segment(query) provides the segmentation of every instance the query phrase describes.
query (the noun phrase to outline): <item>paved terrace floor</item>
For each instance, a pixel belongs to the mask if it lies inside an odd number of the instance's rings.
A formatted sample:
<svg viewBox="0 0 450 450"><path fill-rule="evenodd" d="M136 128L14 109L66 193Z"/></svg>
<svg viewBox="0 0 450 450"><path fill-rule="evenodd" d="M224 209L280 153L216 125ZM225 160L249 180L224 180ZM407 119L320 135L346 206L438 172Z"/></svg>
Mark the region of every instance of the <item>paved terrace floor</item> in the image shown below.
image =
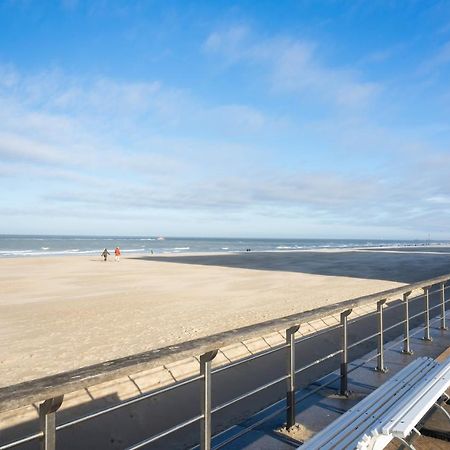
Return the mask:
<svg viewBox="0 0 450 450"><path fill-rule="evenodd" d="M376 359L364 362L377 353L372 351L360 359L356 360L349 364L349 370L356 368L349 376L349 389L352 395L347 399L337 395L339 388L339 381L325 387L305 400L298 402L296 420L298 426L289 436L280 431L285 423L285 413L280 413L261 424L257 424L284 406L284 400L257 414L214 439L213 448L223 443L226 450L289 450L298 448L301 443L320 431L366 396L417 357L426 356L435 358L449 354L450 342L450 331L439 330L440 322L434 318L431 329L432 343L422 340L423 328L416 328L411 331L411 348L415 354L411 356L402 354L402 337L385 344L386 349L393 347L385 352L385 366L389 369L385 375L373 370L376 365ZM450 449L450 443L425 436L415 443L417 449ZM321 385L325 385L333 378L337 376L339 372L333 372L304 389L297 391L297 400L301 398ZM441 420L434 414L429 420L431 428L438 428L445 433L450 433L450 427L447 421ZM224 443L242 432L246 427L254 427L251 431L230 443ZM391 443L388 449L400 448Z"/></svg>

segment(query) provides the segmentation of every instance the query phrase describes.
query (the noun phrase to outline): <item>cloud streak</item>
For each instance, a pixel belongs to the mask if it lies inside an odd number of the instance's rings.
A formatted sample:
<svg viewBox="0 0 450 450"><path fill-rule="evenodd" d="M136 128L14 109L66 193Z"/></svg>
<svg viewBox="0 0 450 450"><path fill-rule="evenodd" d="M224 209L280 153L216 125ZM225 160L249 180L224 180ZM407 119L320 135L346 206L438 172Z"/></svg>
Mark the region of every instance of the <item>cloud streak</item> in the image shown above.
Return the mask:
<svg viewBox="0 0 450 450"><path fill-rule="evenodd" d="M339 107L352 108L365 106L383 89L379 83L363 81L357 71L346 68L329 67L320 61L318 44L291 38L279 37L262 39L252 35L249 29L239 26L211 33L204 42L203 48L206 53L224 58L226 65L241 63L252 65L260 65L266 67L269 72L269 81L273 90L283 92L291 92L301 95L308 95L312 92L321 98L323 102Z"/></svg>

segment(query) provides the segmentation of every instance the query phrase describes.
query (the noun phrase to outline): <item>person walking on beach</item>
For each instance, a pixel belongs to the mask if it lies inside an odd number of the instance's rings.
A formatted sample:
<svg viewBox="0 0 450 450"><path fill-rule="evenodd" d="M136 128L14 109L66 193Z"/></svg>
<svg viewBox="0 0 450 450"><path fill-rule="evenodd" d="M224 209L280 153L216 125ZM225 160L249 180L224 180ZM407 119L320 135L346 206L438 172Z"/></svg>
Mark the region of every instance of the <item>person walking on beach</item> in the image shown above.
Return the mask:
<svg viewBox="0 0 450 450"><path fill-rule="evenodd" d="M107 261L107 256L110 255L110 254L106 248L105 248L101 255L102 257L103 255L104 261Z"/></svg>
<svg viewBox="0 0 450 450"><path fill-rule="evenodd" d="M118 262L120 261L120 254L121 256L120 248L117 246L115 249L115 261Z"/></svg>

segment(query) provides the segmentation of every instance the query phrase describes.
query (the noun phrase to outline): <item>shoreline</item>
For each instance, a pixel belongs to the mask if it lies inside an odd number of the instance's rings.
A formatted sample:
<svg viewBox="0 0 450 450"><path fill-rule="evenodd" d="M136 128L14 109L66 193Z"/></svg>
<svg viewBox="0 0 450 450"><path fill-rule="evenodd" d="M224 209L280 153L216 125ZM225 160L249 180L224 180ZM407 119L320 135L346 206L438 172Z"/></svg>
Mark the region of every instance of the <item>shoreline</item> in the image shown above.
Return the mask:
<svg viewBox="0 0 450 450"><path fill-rule="evenodd" d="M281 249L276 248L274 249L255 250L251 249L250 251L242 250L214 251L194 251L190 252L174 251L154 252L153 254L139 250L127 249L121 249L122 254L120 258L149 257L207 256L253 254L258 253L284 253L288 254L300 252L337 252L360 251L370 250L373 251L412 249L450 248L450 243L436 243L438 244L396 245L362 246L309 247L290 249L285 248ZM101 250L88 250L84 251L79 251L75 252L65 251L51 253L43 252L32 252L20 254L2 255L0 252L0 261L4 259L16 259L74 257L100 257ZM110 258L115 257L111 253Z"/></svg>

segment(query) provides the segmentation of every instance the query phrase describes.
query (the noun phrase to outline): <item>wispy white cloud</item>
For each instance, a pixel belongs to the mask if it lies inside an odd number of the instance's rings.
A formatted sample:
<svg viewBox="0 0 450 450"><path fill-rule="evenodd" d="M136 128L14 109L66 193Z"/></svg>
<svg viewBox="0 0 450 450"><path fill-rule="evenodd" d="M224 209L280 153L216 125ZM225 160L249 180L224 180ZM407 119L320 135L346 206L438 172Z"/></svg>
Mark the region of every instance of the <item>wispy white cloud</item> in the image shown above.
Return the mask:
<svg viewBox="0 0 450 450"><path fill-rule="evenodd" d="M247 27L238 26L211 33L204 42L203 48L206 53L220 56L227 65L237 63L251 65L257 64L265 67L272 89L279 91L293 92L303 95L310 95L311 91L326 103L332 103L341 107L359 107L364 106L373 99L382 88L379 83L364 81L359 73L354 70L344 67L331 67L321 61L319 45L313 42L282 37L261 38L251 33Z"/></svg>

